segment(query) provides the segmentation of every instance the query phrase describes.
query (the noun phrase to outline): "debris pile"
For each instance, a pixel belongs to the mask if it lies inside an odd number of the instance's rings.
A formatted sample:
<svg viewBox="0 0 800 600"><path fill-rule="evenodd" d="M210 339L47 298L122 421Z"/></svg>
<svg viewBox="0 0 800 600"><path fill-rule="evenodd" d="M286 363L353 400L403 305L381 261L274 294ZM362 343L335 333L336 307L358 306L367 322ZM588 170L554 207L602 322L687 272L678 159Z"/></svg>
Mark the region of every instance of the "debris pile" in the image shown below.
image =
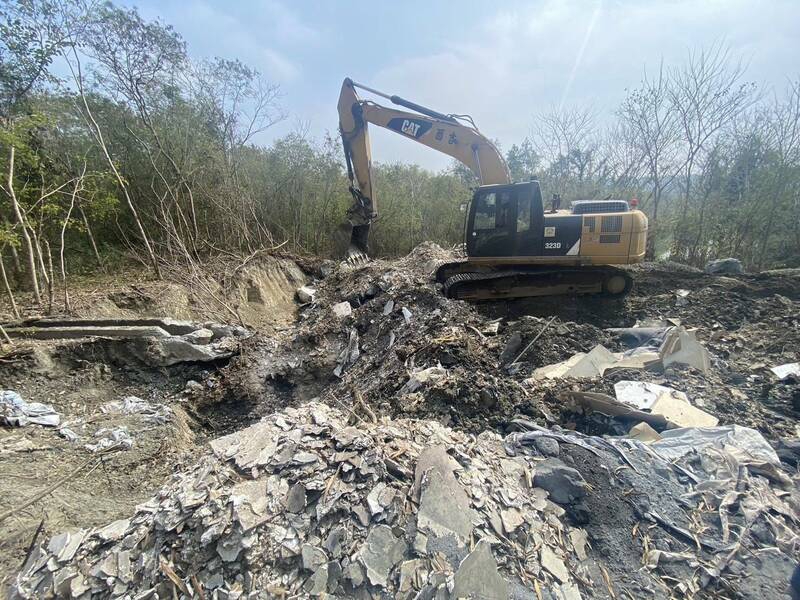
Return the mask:
<svg viewBox="0 0 800 600"><path fill-rule="evenodd" d="M57 427L60 422L60 415L50 406L36 402L26 402L18 392L10 390L0 390L0 422L7 425L23 427L29 424L34 424L44 426Z"/></svg>
<svg viewBox="0 0 800 600"><path fill-rule="evenodd" d="M613 442L569 432L550 431L523 420L505 440L492 431L470 436L427 420L365 422L316 401L272 415L249 427L211 442L212 452L126 518L100 528L62 533L35 548L13 586L12 597L175 597L238 598L260 593L269 597L524 598L533 596L567 599L654 595L662 598L675 586L686 595L719 588L769 593L783 588L757 572L767 553L787 579L800 544L794 528L796 500L793 481L777 468L777 458L756 432L742 428L674 435L648 447L631 440ZM600 504L623 515L619 531L607 531ZM641 552L638 563L625 565L619 552ZM607 554L608 535L626 547Z"/></svg>
<svg viewBox="0 0 800 600"><path fill-rule="evenodd" d="M797 365L800 342L800 276L788 273L714 276L676 265L641 265L632 295L620 300L585 298L479 305L445 299L430 275L454 254L425 243L401 260L312 268L318 277L297 290L298 321L270 336L255 335L225 369L189 382L181 400L217 432L209 453L191 467L178 469L171 483L125 518L104 528L75 531L36 545L14 584L14 597L155 597L235 599L247 597L490 598L768 598L785 596L800 547L797 531L800 389ZM101 412L158 426L171 408L134 389L103 403ZM113 423L79 448L125 447L125 424ZM227 340L195 331L167 335L199 348Z"/></svg>

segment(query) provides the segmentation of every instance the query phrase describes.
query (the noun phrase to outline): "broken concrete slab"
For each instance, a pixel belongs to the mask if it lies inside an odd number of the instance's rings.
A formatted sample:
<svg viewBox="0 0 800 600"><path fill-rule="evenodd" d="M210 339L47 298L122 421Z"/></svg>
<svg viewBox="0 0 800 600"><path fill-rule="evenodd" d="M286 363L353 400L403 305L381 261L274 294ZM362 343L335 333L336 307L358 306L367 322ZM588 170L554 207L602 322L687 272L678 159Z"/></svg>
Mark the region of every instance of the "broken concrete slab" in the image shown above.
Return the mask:
<svg viewBox="0 0 800 600"><path fill-rule="evenodd" d="M210 343L214 337L214 333L211 329L201 328L181 336L182 339L192 344L199 345L204 345Z"/></svg>
<svg viewBox="0 0 800 600"><path fill-rule="evenodd" d="M474 549L460 563L454 577L454 583L452 597L457 598L478 598L482 600L507 600L509 596L509 584L499 573L496 561L491 551L491 546L489 542L483 539L476 544Z"/></svg>
<svg viewBox="0 0 800 600"><path fill-rule="evenodd" d="M179 337L165 337L163 338L150 338L143 352L139 352L139 358L148 365L153 366L165 367L187 362L210 362L230 358L234 353L225 347L218 347L216 343L207 345L197 345Z"/></svg>
<svg viewBox="0 0 800 600"><path fill-rule="evenodd" d="M136 338L143 337L169 338L171 334L159 326L88 326L36 327L25 327L7 328L6 333L13 338L21 338L45 340L52 339L76 339L90 337Z"/></svg>

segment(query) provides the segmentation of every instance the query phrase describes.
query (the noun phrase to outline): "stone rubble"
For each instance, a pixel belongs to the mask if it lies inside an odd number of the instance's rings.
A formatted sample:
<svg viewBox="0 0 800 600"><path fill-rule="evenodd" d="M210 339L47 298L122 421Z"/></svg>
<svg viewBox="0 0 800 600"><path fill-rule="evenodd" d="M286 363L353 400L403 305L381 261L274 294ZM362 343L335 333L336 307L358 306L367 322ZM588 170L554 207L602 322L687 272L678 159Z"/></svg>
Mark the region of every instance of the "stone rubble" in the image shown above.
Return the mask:
<svg viewBox="0 0 800 600"><path fill-rule="evenodd" d="M390 598L530 598L534 588L544 598L603 598L605 586L602 563L593 555L587 530L577 525L582 510L589 522L592 510L582 505L596 493L577 466L575 446L611 473L624 467L623 454L635 474L646 468L669 469L669 461L631 439L615 441L536 429L504 438L487 431L476 436L448 429L436 421L404 419L366 423L327 405L314 401L270 415L252 426L211 441L211 452L127 517L100 528L60 533L35 547L13 585L10 598L200 598L219 599L290 597ZM763 451L759 455L730 454L734 446L718 446L706 435L704 466L714 474L713 483L696 490L707 505L731 508L738 500L751 524L768 510L777 516L760 536L786 553L800 551L800 539L785 525L796 519L790 505L753 474L741 488L741 468L751 468L787 490L795 484L775 468L777 456ZM684 544L686 591L696 591L726 568L726 552L701 554ZM657 587L660 575L675 576L675 546L653 538L653 550L643 558L648 567L636 575ZM681 471L700 481L690 454L672 444L668 459L681 461ZM759 434L735 430L725 440L757 452ZM722 539L728 545L740 520L731 512L722 526ZM575 467L540 452L540 446L555 454L552 444L539 443L546 436ZM642 514L657 527L656 506L651 506ZM711 538L707 522L693 535ZM698 561L710 566L691 575ZM735 500L729 494L740 485Z"/></svg>
<svg viewBox="0 0 800 600"><path fill-rule="evenodd" d="M138 509L133 516L100 529L59 534L35 549L13 587L12 598L65 597L168 597L174 593L188 597L201 588L206 598L270 597L284 595L421 598L507 598L511 585L529 585L534 576L543 588L576 582L563 565L565 560L577 574L582 572L579 555L585 556L585 533L552 517L564 512L547 499L547 492L529 489L537 459L525 457L509 458L498 435L487 432L476 437L448 429L433 421L404 420L347 426L347 415L318 402L272 415L251 427L210 442L213 452ZM520 553L524 544L539 547L549 562L542 572L537 553Z"/></svg>
<svg viewBox="0 0 800 600"><path fill-rule="evenodd" d="M400 261L374 261L356 270L333 269L315 285L314 301L300 306L298 324L282 338L263 341L264 355L252 350L238 368L248 379L296 386L291 405L242 430L211 441L212 454L174 475L174 481L127 519L69 537L39 541L13 585L12 597L237 598L520 598L542 600L578 600L588 598L781 598L800 552L798 470L779 462L798 455L796 419L789 404L797 385L794 374L783 380L768 367L797 362L797 304L789 280L771 279L763 294L740 295L740 287L760 285L755 276L715 278L681 272L664 282L664 266L638 281L651 290L608 308L591 305L592 317L583 322L579 302L555 319L527 316L493 319L474 306L444 299L429 279L437 260L452 260L450 252L425 244ZM721 420L722 427L670 429L674 422L641 406L641 392L631 406L612 396L634 380L658 401L663 395ZM255 392L259 417L281 407ZM533 379L536 369L553 369L549 378ZM534 337L537 341L521 360L513 360ZM775 425L784 439L773 449ZM731 304L718 311L720 293ZM767 401L784 412L765 411Z"/></svg>

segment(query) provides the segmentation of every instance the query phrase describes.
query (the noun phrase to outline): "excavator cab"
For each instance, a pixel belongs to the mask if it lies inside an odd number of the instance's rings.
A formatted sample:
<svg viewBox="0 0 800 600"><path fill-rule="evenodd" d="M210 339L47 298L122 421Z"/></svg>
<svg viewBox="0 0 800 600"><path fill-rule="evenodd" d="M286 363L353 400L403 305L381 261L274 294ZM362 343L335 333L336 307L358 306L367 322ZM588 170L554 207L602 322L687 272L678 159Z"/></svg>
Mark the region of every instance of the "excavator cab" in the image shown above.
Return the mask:
<svg viewBox="0 0 800 600"><path fill-rule="evenodd" d="M466 225L466 244L468 257L536 256L542 255L544 216L541 191L537 180L522 183L481 186L476 190L471 203Z"/></svg>

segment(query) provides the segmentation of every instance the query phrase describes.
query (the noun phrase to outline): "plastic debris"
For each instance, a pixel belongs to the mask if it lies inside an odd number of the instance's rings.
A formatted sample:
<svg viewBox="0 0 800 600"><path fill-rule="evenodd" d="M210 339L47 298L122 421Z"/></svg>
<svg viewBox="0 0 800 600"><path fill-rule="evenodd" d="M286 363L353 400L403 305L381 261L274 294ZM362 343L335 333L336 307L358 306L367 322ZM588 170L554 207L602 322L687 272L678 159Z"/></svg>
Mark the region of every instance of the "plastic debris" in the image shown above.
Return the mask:
<svg viewBox="0 0 800 600"><path fill-rule="evenodd" d="M172 416L172 410L167 406L163 404L152 404L136 396L128 396L119 401L115 401L109 402L101 407L101 411L106 414L113 413L132 415L133 414L140 414L147 420L156 423L162 424L168 422Z"/></svg>
<svg viewBox="0 0 800 600"><path fill-rule="evenodd" d="M800 363L796 362L792 363L789 363L769 368L778 378L782 380L787 378L790 376L800 377Z"/></svg>
<svg viewBox="0 0 800 600"><path fill-rule="evenodd" d="M0 421L9 425L22 427L32 424L51 427L57 427L60 423L60 416L51 406L35 402L26 402L17 392L9 390L0 390Z"/></svg>
<svg viewBox="0 0 800 600"><path fill-rule="evenodd" d="M130 449L133 445L133 440L125 427L116 427L112 429L102 428L95 433L95 437L100 439L94 444L86 444L85 448L91 452L95 453L108 450L113 448Z"/></svg>

